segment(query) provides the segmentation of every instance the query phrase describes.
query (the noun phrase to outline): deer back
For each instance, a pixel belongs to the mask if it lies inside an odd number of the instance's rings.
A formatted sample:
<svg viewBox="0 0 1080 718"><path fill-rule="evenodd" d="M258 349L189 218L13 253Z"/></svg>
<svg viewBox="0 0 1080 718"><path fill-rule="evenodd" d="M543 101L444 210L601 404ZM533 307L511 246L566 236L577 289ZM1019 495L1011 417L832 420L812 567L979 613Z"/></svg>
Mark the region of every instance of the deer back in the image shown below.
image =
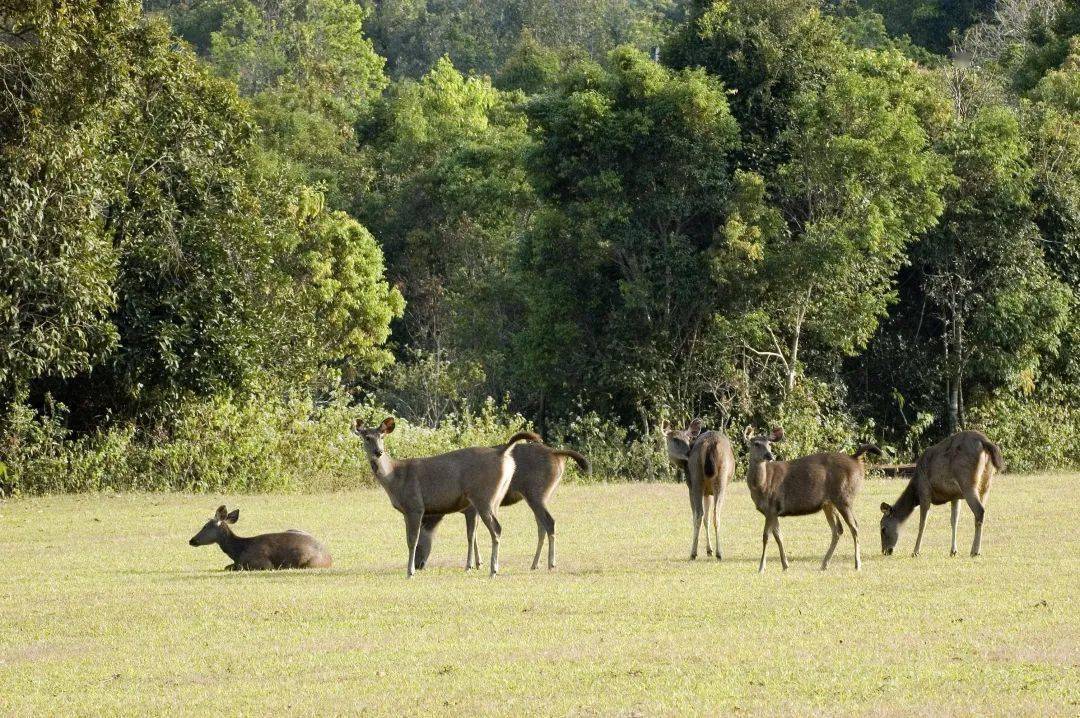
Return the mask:
<svg viewBox="0 0 1080 718"><path fill-rule="evenodd" d="M284 532L264 534L246 538L243 550L237 558L237 563L247 568L284 568L329 567L331 562L329 553L321 543L312 535L297 529Z"/></svg>
<svg viewBox="0 0 1080 718"><path fill-rule="evenodd" d="M826 501L835 504L850 504L861 485L864 472L862 463L846 454L834 452L823 452L806 456L789 463L785 478L782 484L782 502L784 512L792 514L811 513L818 511Z"/></svg>
<svg viewBox="0 0 1080 718"><path fill-rule="evenodd" d="M468 505L467 496L490 489L502 481L506 461L514 461L509 455L504 456L494 449L487 447L469 447L442 454L400 461L395 467L395 478L402 492L417 492L426 513L452 513L463 510ZM402 497L407 501L410 497Z"/></svg>

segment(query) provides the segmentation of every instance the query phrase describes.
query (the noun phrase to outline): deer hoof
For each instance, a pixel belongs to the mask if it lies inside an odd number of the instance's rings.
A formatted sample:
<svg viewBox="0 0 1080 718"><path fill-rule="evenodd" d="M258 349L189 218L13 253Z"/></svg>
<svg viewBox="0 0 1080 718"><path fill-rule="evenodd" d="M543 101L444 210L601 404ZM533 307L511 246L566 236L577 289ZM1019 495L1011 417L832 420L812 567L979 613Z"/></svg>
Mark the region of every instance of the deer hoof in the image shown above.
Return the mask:
<svg viewBox="0 0 1080 718"><path fill-rule="evenodd" d="M915 550L912 554L913 559L914 558L919 556L919 553L916 551Z"/></svg>
<svg viewBox="0 0 1080 718"><path fill-rule="evenodd" d="M950 557L954 557L958 555L958 551L956 549L952 549L950 553Z"/></svg>
<svg viewBox="0 0 1080 718"><path fill-rule="evenodd" d="M713 552L710 547L710 549L707 549L707 554L708 556L712 556L713 554Z"/></svg>

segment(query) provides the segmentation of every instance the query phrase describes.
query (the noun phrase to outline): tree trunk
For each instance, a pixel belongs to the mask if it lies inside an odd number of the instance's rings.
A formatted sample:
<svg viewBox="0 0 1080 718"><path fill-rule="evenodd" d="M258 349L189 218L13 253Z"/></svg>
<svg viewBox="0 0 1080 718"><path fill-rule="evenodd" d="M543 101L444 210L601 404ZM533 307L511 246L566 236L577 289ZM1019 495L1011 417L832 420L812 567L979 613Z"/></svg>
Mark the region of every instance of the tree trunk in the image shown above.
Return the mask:
<svg viewBox="0 0 1080 718"><path fill-rule="evenodd" d="M958 376L955 375L948 380L948 427L950 435L958 431L959 421L959 399L960 395L959 388L960 384Z"/></svg>
<svg viewBox="0 0 1080 718"><path fill-rule="evenodd" d="M538 432L541 436L544 443L548 442L546 422L546 392L542 390L540 396L539 408L537 418L537 424Z"/></svg>

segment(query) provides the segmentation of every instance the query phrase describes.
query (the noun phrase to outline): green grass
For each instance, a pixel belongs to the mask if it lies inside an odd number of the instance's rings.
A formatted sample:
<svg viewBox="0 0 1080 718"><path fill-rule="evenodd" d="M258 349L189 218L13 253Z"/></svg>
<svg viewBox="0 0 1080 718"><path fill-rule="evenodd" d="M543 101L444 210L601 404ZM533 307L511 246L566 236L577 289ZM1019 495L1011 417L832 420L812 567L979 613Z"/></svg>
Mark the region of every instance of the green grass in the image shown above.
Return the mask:
<svg viewBox="0 0 1080 718"><path fill-rule="evenodd" d="M342 714L587 714L620 715L695 714L1076 715L1080 710L1078 638L1077 475L1003 476L991 491L982 557L970 560L971 514L961 514L961 557L948 557L948 507L932 511L921 557L911 558L914 525L906 525L896 556L880 556L877 505L900 494L898 481L869 481L856 509L863 528L864 570L856 574L847 533L827 574L816 570L829 537L822 515L781 521L792 567L784 574L771 544L766 575L755 573L762 525L742 483L733 484L721 523L726 559L687 561L690 521L685 488L679 484L562 486L551 504L558 523L559 569L528 571L536 536L531 514L522 505L503 509L503 576L464 573L463 519L454 516L440 529L431 567L406 580L403 522L380 490L320 495L223 497L241 509L240 534L301 526L327 541L337 567L326 572L225 573L227 557L215 547L193 548L185 544L219 503L219 497L168 494L68 496L0 502L0 714Z"/></svg>

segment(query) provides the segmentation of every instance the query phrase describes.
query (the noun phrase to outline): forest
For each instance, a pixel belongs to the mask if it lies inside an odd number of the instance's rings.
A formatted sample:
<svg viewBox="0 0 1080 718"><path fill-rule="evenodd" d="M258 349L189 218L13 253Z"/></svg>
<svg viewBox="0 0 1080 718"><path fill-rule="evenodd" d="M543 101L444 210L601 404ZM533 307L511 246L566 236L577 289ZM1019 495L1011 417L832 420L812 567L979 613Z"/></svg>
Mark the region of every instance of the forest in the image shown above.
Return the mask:
<svg viewBox="0 0 1080 718"><path fill-rule="evenodd" d="M874 440L899 462L959 428L978 428L1000 443L1012 470L1080 467L1080 3L1075 0L71 0L4 0L0 13L0 495L112 489L247 490L330 488L371 482L366 462L347 437L350 418L398 417L397 451L406 456L495 441L524 426L591 456L599 480L671 479L658 427L699 417L736 437L745 424L784 426L791 455Z"/></svg>

